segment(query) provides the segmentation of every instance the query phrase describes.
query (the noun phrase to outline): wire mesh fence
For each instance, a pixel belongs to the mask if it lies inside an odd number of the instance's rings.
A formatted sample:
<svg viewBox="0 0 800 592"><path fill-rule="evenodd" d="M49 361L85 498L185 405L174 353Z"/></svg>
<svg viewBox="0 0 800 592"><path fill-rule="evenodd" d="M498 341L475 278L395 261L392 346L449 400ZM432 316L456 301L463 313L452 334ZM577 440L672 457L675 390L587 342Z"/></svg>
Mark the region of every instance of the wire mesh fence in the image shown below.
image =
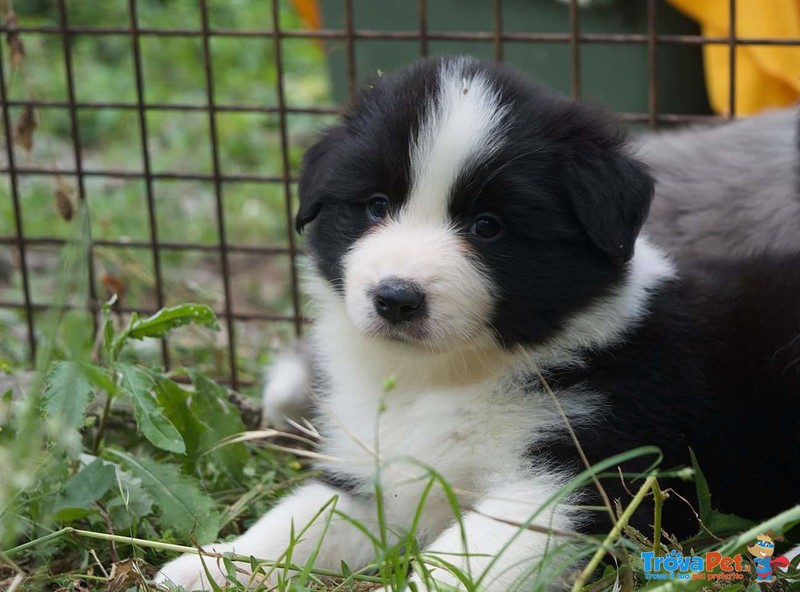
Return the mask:
<svg viewBox="0 0 800 592"><path fill-rule="evenodd" d="M70 308L87 311L93 319L112 292L120 297L119 312L150 312L185 299L208 301L219 315L224 329L211 343L159 343L156 350L143 352L168 369L203 357L233 389L258 381L257 369L271 341L302 332L304 307L298 280L299 246L292 231L298 159L317 131L330 122L368 77L420 55L463 52L511 62L569 93L607 103L627 121L651 126L716 119L702 99L690 104L673 98L687 93L674 78L677 67L702 86L701 48L717 44L728 48L730 117L735 117L737 45L800 45L800 39L736 37L736 0L728 1L729 36L703 37L693 25L674 26L676 12L662 0L631 1L620 18L599 26L586 16L615 8L582 9L577 0L524 2L509 0L368 2L364 0L322 0L316 5L320 22L298 16L297 5L277 0L217 1L108 0L102 7L77 0L35 0L24 7L2 3L4 45L0 47L0 96L4 142L0 251L7 260L0 281L0 331L6 332L4 356L31 361L35 357L41 317L51 306L57 251L71 236L75 204L83 201L89 213L91 241L85 298L67 302ZM640 102L603 96L610 87L626 87L636 93Z"/></svg>

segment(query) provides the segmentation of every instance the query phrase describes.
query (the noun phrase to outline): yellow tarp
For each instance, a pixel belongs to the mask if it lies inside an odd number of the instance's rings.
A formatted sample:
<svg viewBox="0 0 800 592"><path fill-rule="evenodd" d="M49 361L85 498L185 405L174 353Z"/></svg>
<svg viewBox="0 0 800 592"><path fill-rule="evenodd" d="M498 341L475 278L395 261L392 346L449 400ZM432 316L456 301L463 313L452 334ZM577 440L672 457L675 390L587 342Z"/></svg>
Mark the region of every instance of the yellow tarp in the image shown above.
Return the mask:
<svg viewBox="0 0 800 592"><path fill-rule="evenodd" d="M737 115L752 114L764 109L790 105L800 99L800 46L738 45L735 56L735 111ZM800 40L800 0L736 0L736 37L741 39L772 38ZM703 46L705 75L710 103L715 112L729 114L729 49L728 45L708 44ZM729 0L667 0L674 6L701 24L703 35L711 37L729 37L730 11Z"/></svg>
<svg viewBox="0 0 800 592"><path fill-rule="evenodd" d="M292 0L292 5L307 27L315 30L320 29L322 25L321 17L317 0Z"/></svg>

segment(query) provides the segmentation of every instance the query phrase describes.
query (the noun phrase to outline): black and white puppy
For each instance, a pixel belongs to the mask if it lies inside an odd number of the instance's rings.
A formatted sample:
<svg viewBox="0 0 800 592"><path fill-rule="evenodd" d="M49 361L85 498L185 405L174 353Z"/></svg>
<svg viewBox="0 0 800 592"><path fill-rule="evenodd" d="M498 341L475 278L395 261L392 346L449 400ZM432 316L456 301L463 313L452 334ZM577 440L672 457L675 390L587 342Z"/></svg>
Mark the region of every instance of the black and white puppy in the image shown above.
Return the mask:
<svg viewBox="0 0 800 592"><path fill-rule="evenodd" d="M591 463L648 444L661 448L664 468L687 466L693 448L721 510L752 518L764 517L800 501L793 479L800 459L800 256L699 266L680 273L664 255L638 235L653 195L653 181L644 166L631 157L622 131L604 115L530 82L505 66L463 58L421 61L407 70L378 79L305 156L297 228L307 227L312 264L308 285L318 308L310 346L318 364L323 478L298 488L236 540L212 548L267 559L279 559L294 532L306 526L329 499L338 496L336 517L318 520L294 547L292 561L301 564L317 551L315 566L337 570L343 560L355 571L373 559L374 545L356 522L378 533L375 475L380 474L383 512L391 534L411 529L432 467L462 496L464 537L440 486L430 491L415 535L421 546L474 575L487 590L530 589L542 556L564 540L517 526L531 520L546 530L591 532L605 527L606 513L576 508L599 503L591 485L553 504L553 496L583 468L561 413L562 409ZM190 589L208 586L204 567L196 556L184 556L165 566L159 577ZM698 529L687 505L674 496L665 505L664 529L680 537ZM615 478L605 483L611 497L630 499ZM646 530L652 515L644 505L633 523ZM222 568L207 558L206 565L215 581L225 581ZM691 483L671 483L686 500L693 500ZM446 569L437 569L434 577L453 586L459 583ZM649 457L622 467L627 471L644 470L654 459Z"/></svg>

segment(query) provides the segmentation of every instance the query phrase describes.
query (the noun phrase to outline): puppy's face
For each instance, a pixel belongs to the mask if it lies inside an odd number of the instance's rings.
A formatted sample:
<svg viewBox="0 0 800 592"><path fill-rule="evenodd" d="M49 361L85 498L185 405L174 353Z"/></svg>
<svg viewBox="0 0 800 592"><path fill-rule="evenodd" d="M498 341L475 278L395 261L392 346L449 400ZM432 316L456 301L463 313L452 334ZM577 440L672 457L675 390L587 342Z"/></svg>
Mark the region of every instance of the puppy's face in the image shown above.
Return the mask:
<svg viewBox="0 0 800 592"><path fill-rule="evenodd" d="M320 273L344 301L350 321L362 334L442 351L489 337L504 346L539 343L555 334L568 317L612 291L622 279L652 194L652 182L642 168L625 154L622 137L598 115L521 78L508 69L463 58L419 62L409 70L380 79L306 155L300 189L301 203L297 228L310 224L309 249Z"/></svg>

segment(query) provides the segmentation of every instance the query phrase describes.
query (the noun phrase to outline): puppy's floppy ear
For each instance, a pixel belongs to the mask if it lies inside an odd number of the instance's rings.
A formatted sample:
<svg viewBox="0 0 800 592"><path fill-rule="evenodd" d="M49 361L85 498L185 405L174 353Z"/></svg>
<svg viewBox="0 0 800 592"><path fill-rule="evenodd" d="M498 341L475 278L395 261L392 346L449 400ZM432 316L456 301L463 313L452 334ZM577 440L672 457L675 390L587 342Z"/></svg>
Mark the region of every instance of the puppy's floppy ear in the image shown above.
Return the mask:
<svg viewBox="0 0 800 592"><path fill-rule="evenodd" d="M647 216L654 191L654 181L645 166L628 154L623 139L617 137L617 141L604 145L594 144L578 148L567 182L573 209L592 242L602 251L619 263L624 263L632 257L636 238Z"/></svg>
<svg viewBox="0 0 800 592"><path fill-rule="evenodd" d="M325 183L334 168L333 162L338 144L344 136L344 129L340 126L334 126L326 131L323 136L303 155L299 185L299 194L300 202L298 211L295 221L295 227L298 233L302 233L305 226L316 218L321 209Z"/></svg>

